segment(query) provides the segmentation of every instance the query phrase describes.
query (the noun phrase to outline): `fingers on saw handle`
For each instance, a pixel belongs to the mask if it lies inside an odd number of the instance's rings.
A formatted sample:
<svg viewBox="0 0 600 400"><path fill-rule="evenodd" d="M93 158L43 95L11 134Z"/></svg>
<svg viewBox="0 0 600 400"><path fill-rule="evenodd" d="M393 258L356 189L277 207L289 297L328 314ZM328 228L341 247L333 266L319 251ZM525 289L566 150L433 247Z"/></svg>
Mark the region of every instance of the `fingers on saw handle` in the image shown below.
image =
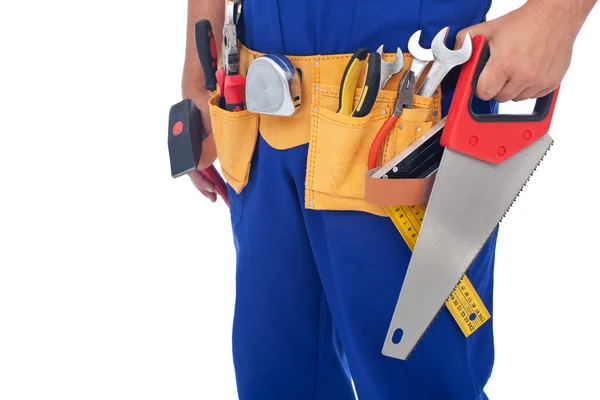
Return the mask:
<svg viewBox="0 0 600 400"><path fill-rule="evenodd" d="M533 113L516 115L512 114L499 114L478 115L473 112L472 103L480 77L486 77L482 73L490 57L490 47L483 36L479 35L473 38L473 54L471 58L462 68L441 140L441 145L475 158L492 163L499 163L516 153L547 133L549 129L558 94L559 88L544 97L538 99Z"/></svg>

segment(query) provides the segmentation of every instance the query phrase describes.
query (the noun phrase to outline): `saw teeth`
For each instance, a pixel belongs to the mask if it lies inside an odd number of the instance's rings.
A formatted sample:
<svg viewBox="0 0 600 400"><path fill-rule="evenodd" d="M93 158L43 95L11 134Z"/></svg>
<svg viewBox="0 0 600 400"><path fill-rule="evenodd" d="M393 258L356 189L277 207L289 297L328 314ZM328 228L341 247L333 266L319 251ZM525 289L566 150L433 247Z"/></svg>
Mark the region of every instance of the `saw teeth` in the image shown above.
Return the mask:
<svg viewBox="0 0 600 400"><path fill-rule="evenodd" d="M531 178L554 144L554 141L552 140L548 148L544 153L535 167L507 209L504 213L498 224L503 221L506 216ZM439 316L440 310L444 307L445 301L440 307L434 317L430 322L423 334L420 336L415 345L407 355L406 358L407 360L425 335L425 333L437 318ZM493 232L493 229L486 239L484 245L488 242L489 238ZM469 270L472 264L472 262L466 270L464 274ZM477 251L477 257L481 251L482 247ZM460 282L460 278L458 279L455 286Z"/></svg>
<svg viewBox="0 0 600 400"><path fill-rule="evenodd" d="M534 168L532 172L527 179L505 212L499 222L499 223L502 222L514 204L533 175L537 170L541 163L545 158L548 153L554 144L554 141L551 141L549 146L540 159L538 163Z"/></svg>

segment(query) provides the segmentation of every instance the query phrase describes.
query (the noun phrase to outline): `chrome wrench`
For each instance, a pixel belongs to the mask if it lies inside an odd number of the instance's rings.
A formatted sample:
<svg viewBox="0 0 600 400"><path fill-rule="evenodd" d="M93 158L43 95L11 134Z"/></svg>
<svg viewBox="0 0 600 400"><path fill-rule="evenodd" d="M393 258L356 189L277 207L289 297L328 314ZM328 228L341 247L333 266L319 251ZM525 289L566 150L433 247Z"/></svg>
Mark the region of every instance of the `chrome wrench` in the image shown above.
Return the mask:
<svg viewBox="0 0 600 400"><path fill-rule="evenodd" d="M429 72L417 92L418 96L431 97L434 93L446 75L455 67L463 64L471 58L472 52L472 44L470 34L466 35L462 48L458 50L452 50L446 47L445 41L449 28L447 27L439 32L433 40L431 49L435 59Z"/></svg>
<svg viewBox="0 0 600 400"><path fill-rule="evenodd" d="M383 60L383 50L384 46L382 44L377 51L381 57L381 67L380 82L379 89L382 90L390 78L394 75L398 73L403 70L404 66L404 57L401 49L397 47L396 59L392 62L388 62Z"/></svg>
<svg viewBox="0 0 600 400"><path fill-rule="evenodd" d="M423 48L420 44L420 39L422 31L420 30L413 34L409 40L408 45L408 49L413 58L411 65L410 70L414 72L416 81L418 81L422 73L430 62L434 60L434 56L432 50Z"/></svg>

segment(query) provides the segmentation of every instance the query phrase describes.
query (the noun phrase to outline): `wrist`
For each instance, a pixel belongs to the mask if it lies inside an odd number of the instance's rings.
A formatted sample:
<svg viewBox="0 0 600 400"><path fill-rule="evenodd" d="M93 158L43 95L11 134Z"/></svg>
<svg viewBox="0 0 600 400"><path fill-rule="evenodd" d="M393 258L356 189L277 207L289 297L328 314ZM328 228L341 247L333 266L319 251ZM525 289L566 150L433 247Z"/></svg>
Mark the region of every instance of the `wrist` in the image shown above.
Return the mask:
<svg viewBox="0 0 600 400"><path fill-rule="evenodd" d="M195 58L186 56L185 61L183 65L182 78L182 87L192 87L194 86L203 87L204 83L204 76L199 61Z"/></svg>
<svg viewBox="0 0 600 400"><path fill-rule="evenodd" d="M208 107L208 101L211 96L211 92L205 89L202 85L190 84L182 83L182 98L186 98L194 100L195 105L202 109Z"/></svg>

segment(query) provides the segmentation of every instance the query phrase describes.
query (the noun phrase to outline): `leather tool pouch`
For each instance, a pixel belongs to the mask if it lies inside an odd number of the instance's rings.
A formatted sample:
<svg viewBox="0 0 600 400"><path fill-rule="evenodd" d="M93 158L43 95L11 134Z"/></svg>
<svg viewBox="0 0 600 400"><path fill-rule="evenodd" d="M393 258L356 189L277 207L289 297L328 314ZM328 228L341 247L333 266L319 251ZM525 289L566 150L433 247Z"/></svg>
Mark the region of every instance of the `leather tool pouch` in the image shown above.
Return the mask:
<svg viewBox="0 0 600 400"><path fill-rule="evenodd" d="M213 95L209 100L209 106L214 139L216 144L217 155L224 178L237 193L240 193L243 188L247 183L250 169L250 162L255 146L258 134L258 114L248 112L247 110L236 112L231 112L218 107L218 95Z"/></svg>
<svg viewBox="0 0 600 400"><path fill-rule="evenodd" d="M339 101L339 85L347 63L353 54L338 55L288 56L296 68L302 71L302 104L298 113L290 117L254 114L247 111L231 112L218 108L216 95L209 100L212 126L219 159L224 177L237 193L247 185L251 159L259 132L268 144L277 149L286 149L305 144L309 146L306 171L305 192L305 207L310 209L363 211L383 216L387 215L382 205L365 202L365 178L368 168L368 154L375 135L391 113L396 95L396 89L403 70L391 78L384 89L379 91L374 107L368 115L359 118L336 114ZM412 109L406 109L388 135L381 152L379 165L385 163L403 150L441 118L441 96L439 89L431 99L415 96ZM248 49L240 44L240 73L245 74L251 61L262 54ZM354 96L357 102L362 88L364 70ZM410 67L411 55L405 53L405 70ZM393 61L395 54L384 54L384 60Z"/></svg>
<svg viewBox="0 0 600 400"><path fill-rule="evenodd" d="M379 215L387 215L380 204L373 204L365 202L365 180L369 150L378 131L392 111L396 91L384 90L379 92L377 101L372 111L366 117L358 118L343 116L335 113L328 100L324 100L318 112L313 112L313 123L310 141L306 183L308 208L348 210L360 210ZM412 109L405 109L392 130L388 135L380 153L378 165L384 164L394 157L425 132L440 118L440 98L437 94L435 98L426 98L415 96ZM332 86L330 93L321 96L330 96L337 107L338 89Z"/></svg>

